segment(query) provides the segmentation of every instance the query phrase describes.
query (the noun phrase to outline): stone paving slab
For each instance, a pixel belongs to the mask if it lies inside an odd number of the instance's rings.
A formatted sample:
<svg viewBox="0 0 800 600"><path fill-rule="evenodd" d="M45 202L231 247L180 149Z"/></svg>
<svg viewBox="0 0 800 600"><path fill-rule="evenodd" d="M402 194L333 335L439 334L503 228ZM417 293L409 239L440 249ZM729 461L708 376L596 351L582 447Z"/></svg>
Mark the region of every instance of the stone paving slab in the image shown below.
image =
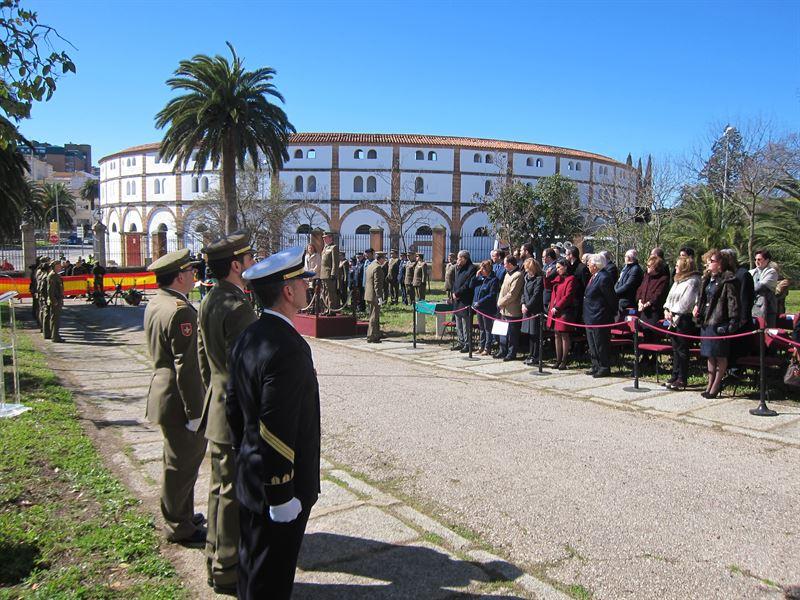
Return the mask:
<svg viewBox="0 0 800 600"><path fill-rule="evenodd" d="M609 385L600 384L596 387L577 391L578 394L625 403L635 402L643 398L663 396L667 391L662 387L648 383L640 382L640 388L636 391L629 391L633 386L633 380Z"/></svg>
<svg viewBox="0 0 800 600"><path fill-rule="evenodd" d="M679 414L692 411L727 402L724 400L703 398L698 391L679 391L657 396L648 396L640 400L634 401L634 404L643 408L652 408L667 413Z"/></svg>
<svg viewBox="0 0 800 600"><path fill-rule="evenodd" d="M693 412L692 416L705 419L719 423L763 431L775 428L777 426L792 423L800 420L800 407L788 407L779 413L778 417L755 417L749 414L749 410L758 406L757 402L747 399L733 399L728 402L701 409Z"/></svg>
<svg viewBox="0 0 800 600"><path fill-rule="evenodd" d="M477 373L493 375L499 375L525 371L530 368L521 361L514 361L504 362L501 360L492 359L492 362L482 361L477 364L468 364L467 369L472 372Z"/></svg>
<svg viewBox="0 0 800 600"><path fill-rule="evenodd" d="M800 421L794 421L789 423L780 425L770 430L773 434L784 436L798 440L800 440Z"/></svg>

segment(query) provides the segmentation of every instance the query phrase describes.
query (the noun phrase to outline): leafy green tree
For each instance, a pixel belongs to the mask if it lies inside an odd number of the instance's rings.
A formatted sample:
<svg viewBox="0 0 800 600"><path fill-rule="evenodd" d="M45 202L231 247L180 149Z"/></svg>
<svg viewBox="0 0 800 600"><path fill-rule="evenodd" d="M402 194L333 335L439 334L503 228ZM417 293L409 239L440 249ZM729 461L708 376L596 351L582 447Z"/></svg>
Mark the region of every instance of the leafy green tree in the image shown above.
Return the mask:
<svg viewBox="0 0 800 600"><path fill-rule="evenodd" d="M40 226L44 227L48 222L58 220L61 231L71 229L73 225L73 218L76 206L74 197L69 189L64 183L58 182L48 182L41 185L43 197L42 198L42 205Z"/></svg>
<svg viewBox="0 0 800 600"><path fill-rule="evenodd" d="M742 212L732 203L725 205L725 214L722 213L722 204L709 186L700 185L684 188L679 204L672 212L666 236L675 248L684 245L692 247L698 252L698 256L710 248L734 248L742 257L742 251L746 246L744 234L744 224ZM720 227L721 222L725 223L725 227Z"/></svg>
<svg viewBox="0 0 800 600"><path fill-rule="evenodd" d="M79 191L80 198L88 202L91 210L95 210L95 202L99 199L100 193L100 188L99 181L95 179L89 178L84 182Z"/></svg>
<svg viewBox="0 0 800 600"><path fill-rule="evenodd" d="M740 180L745 155L742 135L735 127L727 126L722 135L713 144L710 156L701 170L700 179L708 185L713 193L719 198L731 194Z"/></svg>
<svg viewBox="0 0 800 600"><path fill-rule="evenodd" d="M156 127L167 128L161 144L161 154L168 160L176 159L179 166L186 168L191 160L195 159L195 172L201 172L209 162L215 168L221 165L221 192L224 199L226 233L238 229L236 194L236 166L242 169L248 156L254 167L260 168L259 150L265 156L272 173L276 172L288 158L287 145L289 137L295 130L283 109L268 100L274 97L284 103L284 98L271 82L276 72L270 66L247 72L231 44L227 43L232 55L232 60L219 56L195 55L192 59L181 61L174 77L167 80L167 85L174 90L185 90L189 92L172 99L156 116Z"/></svg>
<svg viewBox="0 0 800 600"><path fill-rule="evenodd" d="M530 187L516 180L501 186L495 194L484 198L484 206L495 231L507 238L512 247L530 241L539 251L558 241L570 240L580 231L582 222L576 184L559 174L550 176L539 179L535 187Z"/></svg>

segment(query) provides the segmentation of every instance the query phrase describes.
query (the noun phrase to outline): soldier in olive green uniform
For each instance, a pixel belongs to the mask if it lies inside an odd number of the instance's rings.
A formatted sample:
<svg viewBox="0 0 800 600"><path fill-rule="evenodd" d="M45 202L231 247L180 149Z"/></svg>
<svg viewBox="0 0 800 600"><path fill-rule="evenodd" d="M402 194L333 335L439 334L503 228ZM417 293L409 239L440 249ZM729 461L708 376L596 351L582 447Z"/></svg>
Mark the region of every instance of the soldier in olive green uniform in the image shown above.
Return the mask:
<svg viewBox="0 0 800 600"><path fill-rule="evenodd" d="M425 299L426 290L428 278L427 270L427 266L422 253L417 253L417 262L416 262L413 269L413 286L417 299L421 300Z"/></svg>
<svg viewBox="0 0 800 600"><path fill-rule="evenodd" d="M415 261L409 260L406 265L403 283L406 289L406 293L409 305L413 307L415 300L415 290L413 284L414 279Z"/></svg>
<svg viewBox="0 0 800 600"><path fill-rule="evenodd" d="M376 252L376 259L367 268L365 279L365 301L370 305L370 313L367 337L368 343L381 343L380 320L380 308L385 300L385 272L384 265L386 262L386 254L383 252Z"/></svg>
<svg viewBox="0 0 800 600"><path fill-rule="evenodd" d="M206 544L208 583L219 593L236 594L239 534L239 508L235 492L235 455L232 435L225 409L226 390L229 377L228 360L231 348L241 332L258 319L244 290L245 283L241 276L244 270L255 264L249 238L245 233L234 233L217 241L202 249L208 264L218 281L201 303L198 314L198 352L200 368L206 391L203 419L211 457L211 473L208 504L208 528Z"/></svg>
<svg viewBox="0 0 800 600"><path fill-rule="evenodd" d="M46 340L49 336L49 332L45 326L47 317L47 277L49 273L50 265L50 258L44 257L37 273L37 294L39 301L39 327Z"/></svg>
<svg viewBox="0 0 800 600"><path fill-rule="evenodd" d="M47 308L47 313L45 327L45 337L55 342L59 343L64 341L59 332L61 311L63 306L63 282L60 275L61 267L61 262L57 260L51 263L51 269L47 276L46 284L47 294L46 298Z"/></svg>
<svg viewBox="0 0 800 600"><path fill-rule="evenodd" d="M199 262L192 260L188 248L166 254L151 264L148 269L155 273L159 289L147 305L144 316L144 327L147 344L154 371L148 394L146 418L161 428L164 440L161 509L168 541L197 546L205 543L206 531L198 525L203 521L202 515L194 515L194 488L206 449L206 440L200 428L205 392L198 363L197 342L197 313L186 296L194 288L194 266Z"/></svg>
<svg viewBox="0 0 800 600"><path fill-rule="evenodd" d="M337 281L339 273L339 255L338 246L334 244L333 232L326 231L323 236L323 240L325 245L321 255L321 260L319 277L323 288L323 302L325 306L326 314L331 314L339 309L339 297L337 291Z"/></svg>

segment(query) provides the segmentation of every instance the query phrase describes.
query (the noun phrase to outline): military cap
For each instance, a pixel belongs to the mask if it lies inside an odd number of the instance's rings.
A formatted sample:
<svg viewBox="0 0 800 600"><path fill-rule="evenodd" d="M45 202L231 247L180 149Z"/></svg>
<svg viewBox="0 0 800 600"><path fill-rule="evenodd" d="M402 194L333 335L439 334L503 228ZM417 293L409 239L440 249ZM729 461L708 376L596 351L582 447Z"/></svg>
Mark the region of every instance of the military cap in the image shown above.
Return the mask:
<svg viewBox="0 0 800 600"><path fill-rule="evenodd" d="M329 231L324 231L323 236L325 237L329 236L332 237L335 235L334 232L327 230Z"/></svg>
<svg viewBox="0 0 800 600"><path fill-rule="evenodd" d="M425 258L424 257L424 253L420 252L418 252L417 251L416 256L421 257Z"/></svg>
<svg viewBox="0 0 800 600"><path fill-rule="evenodd" d="M188 247L184 249L168 253L159 258L149 265L148 270L156 274L156 275L180 271L192 266L199 264L200 261L193 260Z"/></svg>
<svg viewBox="0 0 800 600"><path fill-rule="evenodd" d="M378 258L386 258L386 252L382 251L379 251L375 253L375 257Z"/></svg>
<svg viewBox="0 0 800 600"><path fill-rule="evenodd" d="M260 283L268 283L288 280L296 278L312 278L316 273L312 271L306 271L304 267L304 249L300 247L294 247L273 254L242 272L243 279Z"/></svg>
<svg viewBox="0 0 800 600"><path fill-rule="evenodd" d="M250 237L247 233L239 231L220 238L202 249L202 253L205 254L208 261L213 261L231 257L239 256L253 252L250 242Z"/></svg>
<svg viewBox="0 0 800 600"><path fill-rule="evenodd" d="M369 248L364 251L366 253L374 253L374 249L373 248Z"/></svg>
<svg viewBox="0 0 800 600"><path fill-rule="evenodd" d="M42 256L44 257L40 257L40 265L48 265L50 262L50 258L46 256Z"/></svg>
<svg viewBox="0 0 800 600"><path fill-rule="evenodd" d="M398 254L398 250L394 249L391 249L390 252L392 254Z"/></svg>

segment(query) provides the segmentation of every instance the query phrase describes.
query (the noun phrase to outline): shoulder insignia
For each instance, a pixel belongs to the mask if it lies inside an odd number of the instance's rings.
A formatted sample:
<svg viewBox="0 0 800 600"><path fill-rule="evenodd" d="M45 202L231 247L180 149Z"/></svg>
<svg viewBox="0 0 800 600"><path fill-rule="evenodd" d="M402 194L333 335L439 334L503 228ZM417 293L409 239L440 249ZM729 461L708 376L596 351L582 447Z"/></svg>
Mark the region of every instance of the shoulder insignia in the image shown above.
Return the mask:
<svg viewBox="0 0 800 600"><path fill-rule="evenodd" d="M180 326L181 333L186 337L188 337L192 335L193 329L193 325L190 321L185 323L181 323Z"/></svg>
<svg viewBox="0 0 800 600"><path fill-rule="evenodd" d="M183 300L178 299L174 302L176 303L176 307L180 308L181 307L187 306L187 303Z"/></svg>
<svg viewBox="0 0 800 600"><path fill-rule="evenodd" d="M273 476L270 481L270 485L278 485L282 484L287 483L293 479L293 471L288 474L286 474L281 477Z"/></svg>

